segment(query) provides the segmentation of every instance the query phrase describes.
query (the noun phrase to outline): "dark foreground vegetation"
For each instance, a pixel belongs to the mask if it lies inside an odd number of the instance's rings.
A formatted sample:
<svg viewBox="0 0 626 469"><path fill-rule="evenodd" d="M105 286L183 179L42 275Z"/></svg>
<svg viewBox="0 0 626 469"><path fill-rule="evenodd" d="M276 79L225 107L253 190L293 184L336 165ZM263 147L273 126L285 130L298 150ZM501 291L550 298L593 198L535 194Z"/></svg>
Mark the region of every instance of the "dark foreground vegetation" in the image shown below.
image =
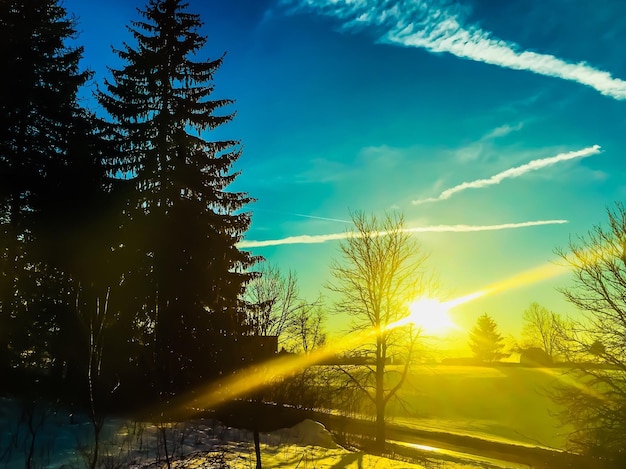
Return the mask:
<svg viewBox="0 0 626 469"><path fill-rule="evenodd" d="M91 409L132 408L157 399L165 404L177 392L215 378L238 367L243 352L237 338L250 334L243 295L245 284L255 275L248 270L258 259L235 247L250 223L250 214L242 210L252 199L245 194L225 190L238 174L231 170L241 151L237 141L207 141L206 132L233 119L229 99L211 99L213 77L223 59L193 61L207 40L197 32L202 22L178 0L150 1L130 30L136 42L117 51L123 64L95 95L105 117L96 116L80 105L79 92L92 74L79 68L82 49L67 46L77 27L60 3L53 0L3 1L0 6L2 61L12 72L1 90L0 181L0 365L5 391L31 389L72 403L77 401Z"/></svg>
<svg viewBox="0 0 626 469"><path fill-rule="evenodd" d="M233 100L214 97L214 79L225 57L219 52L213 60L205 57L206 38L198 32L203 22L180 0L149 0L136 21L129 22L129 41L116 46L121 65L94 91L98 113L84 107L78 95L91 85L92 72L81 69L82 48L68 45L76 38L77 22L57 0L0 1L0 58L5 70L0 94L0 394L21 406L17 424L26 428L24 466L34 466L38 432L50 415L60 412L87 415L91 428L87 465L94 468L100 464L103 422L112 416L153 421L164 427L192 410L179 407L181 396L192 395L196 389L218 388L224 378L274 353L249 337L274 335L308 353L323 343L319 305L299 300L290 274L287 281L257 266L262 260L237 247L251 224L250 194L228 190L239 174L234 167L242 152L240 141L211 139L211 131L234 119ZM340 409L355 414L364 399L377 423L341 421L319 414L330 426L355 424L354 434L373 438L376 451L384 451L387 439L418 437L384 423L417 355L421 332L409 322L401 329L406 301L423 294L429 279L424 270L426 256L404 226L402 215L388 215L381 221L358 212L352 215L357 234L340 245L341 259L330 267L336 281L329 288L340 297L335 308L352 315L357 329L378 331L357 351L369 357L366 363L346 359L330 378L306 370L257 387L242 388L223 399L228 407L210 406L223 418L253 429L258 449L258 432L286 422L262 402L276 402L304 408ZM550 458L551 467L593 463L622 466L626 458L626 360L626 211L620 204L608 212L608 228L600 226L571 244L561 256L574 273L574 285L562 293L587 317L570 321L535 309L528 314L542 339L544 365L560 354L567 363L577 363L577 377L585 386L562 386L551 396L561 407L560 419L575 429L568 438L569 448L585 457L548 453L441 435L419 436L487 452L511 451L521 459ZM504 355L502 338L486 313L472 332L471 347L480 362L497 360ZM401 366L389 366L392 356Z"/></svg>

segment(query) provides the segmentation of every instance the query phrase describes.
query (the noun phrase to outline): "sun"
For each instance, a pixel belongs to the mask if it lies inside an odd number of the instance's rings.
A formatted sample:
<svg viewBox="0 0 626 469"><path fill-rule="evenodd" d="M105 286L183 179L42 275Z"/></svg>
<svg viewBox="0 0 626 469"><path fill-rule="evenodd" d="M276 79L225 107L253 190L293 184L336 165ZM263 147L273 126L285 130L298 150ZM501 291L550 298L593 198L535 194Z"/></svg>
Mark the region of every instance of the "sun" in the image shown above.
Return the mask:
<svg viewBox="0 0 626 469"><path fill-rule="evenodd" d="M447 304L434 299L424 297L409 304L410 315L408 320L423 330L424 333L435 335L441 335L448 331L457 327L451 319L448 312L449 308Z"/></svg>

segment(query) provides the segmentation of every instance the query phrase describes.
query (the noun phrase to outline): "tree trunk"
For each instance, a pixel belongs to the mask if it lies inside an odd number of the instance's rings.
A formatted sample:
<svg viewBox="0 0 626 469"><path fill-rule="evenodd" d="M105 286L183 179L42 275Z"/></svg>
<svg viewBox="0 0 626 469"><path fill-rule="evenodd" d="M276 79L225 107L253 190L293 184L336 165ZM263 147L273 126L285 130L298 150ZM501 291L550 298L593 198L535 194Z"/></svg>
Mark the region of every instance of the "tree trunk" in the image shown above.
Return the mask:
<svg viewBox="0 0 626 469"><path fill-rule="evenodd" d="M376 437L375 446L377 450L382 452L385 447L385 417L384 384L384 377L385 357L382 337L377 337L376 360L376 394L375 398L376 404Z"/></svg>
<svg viewBox="0 0 626 469"><path fill-rule="evenodd" d="M103 426L99 424L95 421L95 416L91 418L93 418L94 419L93 423L94 433L94 445L93 452L91 456L90 469L96 469L98 464L99 452L100 432Z"/></svg>
<svg viewBox="0 0 626 469"><path fill-rule="evenodd" d="M256 463L256 469L262 469L262 464L260 448L260 437L258 427L258 425L255 425L255 428L253 432L254 443L255 447Z"/></svg>

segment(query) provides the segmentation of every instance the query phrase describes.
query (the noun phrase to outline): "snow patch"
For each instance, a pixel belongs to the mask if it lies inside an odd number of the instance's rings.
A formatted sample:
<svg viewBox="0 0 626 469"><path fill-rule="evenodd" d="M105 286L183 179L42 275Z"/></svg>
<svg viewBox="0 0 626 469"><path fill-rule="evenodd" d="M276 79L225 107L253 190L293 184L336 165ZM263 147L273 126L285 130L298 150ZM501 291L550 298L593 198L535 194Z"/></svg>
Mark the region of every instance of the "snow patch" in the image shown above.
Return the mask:
<svg viewBox="0 0 626 469"><path fill-rule="evenodd" d="M325 426L319 422L307 419L290 428L280 429L273 432L268 435L268 444L275 445L285 444L289 445L310 446L317 446L329 449L337 449L341 447L334 441L332 436Z"/></svg>

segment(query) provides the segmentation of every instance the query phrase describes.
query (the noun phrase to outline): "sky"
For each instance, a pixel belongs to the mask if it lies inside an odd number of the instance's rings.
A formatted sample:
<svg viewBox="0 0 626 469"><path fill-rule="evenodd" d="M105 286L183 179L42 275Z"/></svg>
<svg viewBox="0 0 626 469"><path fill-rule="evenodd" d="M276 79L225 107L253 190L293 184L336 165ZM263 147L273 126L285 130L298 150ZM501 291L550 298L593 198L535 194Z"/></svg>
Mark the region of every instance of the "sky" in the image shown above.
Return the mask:
<svg viewBox="0 0 626 469"><path fill-rule="evenodd" d="M243 153L235 168L242 172L230 188L254 196L253 221L241 246L298 275L301 293L311 300L321 293L332 303L328 289L331 260L339 258L339 239L350 227L350 212L359 211L379 215L400 210L429 258L428 267L439 279L441 299L454 299L504 281L507 287L453 308L452 317L461 327L470 328L482 312L493 316L504 334L519 335L523 312L533 300L561 314L576 314L558 290L571 280L564 268L555 275L556 250L606 220L606 208L626 199L626 66L622 46L626 41L626 4L621 0L582 2L575 0L397 0L189 0L189 12L200 13L208 41L199 58L214 59L226 53L223 66L216 72L214 97L235 99L233 121L206 136L211 139L232 138L242 141ZM79 41L85 48L82 65L96 72L83 96L88 106L95 107L90 94L109 74L107 66L118 68L122 65L111 49L133 41L126 28L144 2L64 0L64 6L78 18ZM548 266L550 277L523 275L524 283L505 281Z"/></svg>

